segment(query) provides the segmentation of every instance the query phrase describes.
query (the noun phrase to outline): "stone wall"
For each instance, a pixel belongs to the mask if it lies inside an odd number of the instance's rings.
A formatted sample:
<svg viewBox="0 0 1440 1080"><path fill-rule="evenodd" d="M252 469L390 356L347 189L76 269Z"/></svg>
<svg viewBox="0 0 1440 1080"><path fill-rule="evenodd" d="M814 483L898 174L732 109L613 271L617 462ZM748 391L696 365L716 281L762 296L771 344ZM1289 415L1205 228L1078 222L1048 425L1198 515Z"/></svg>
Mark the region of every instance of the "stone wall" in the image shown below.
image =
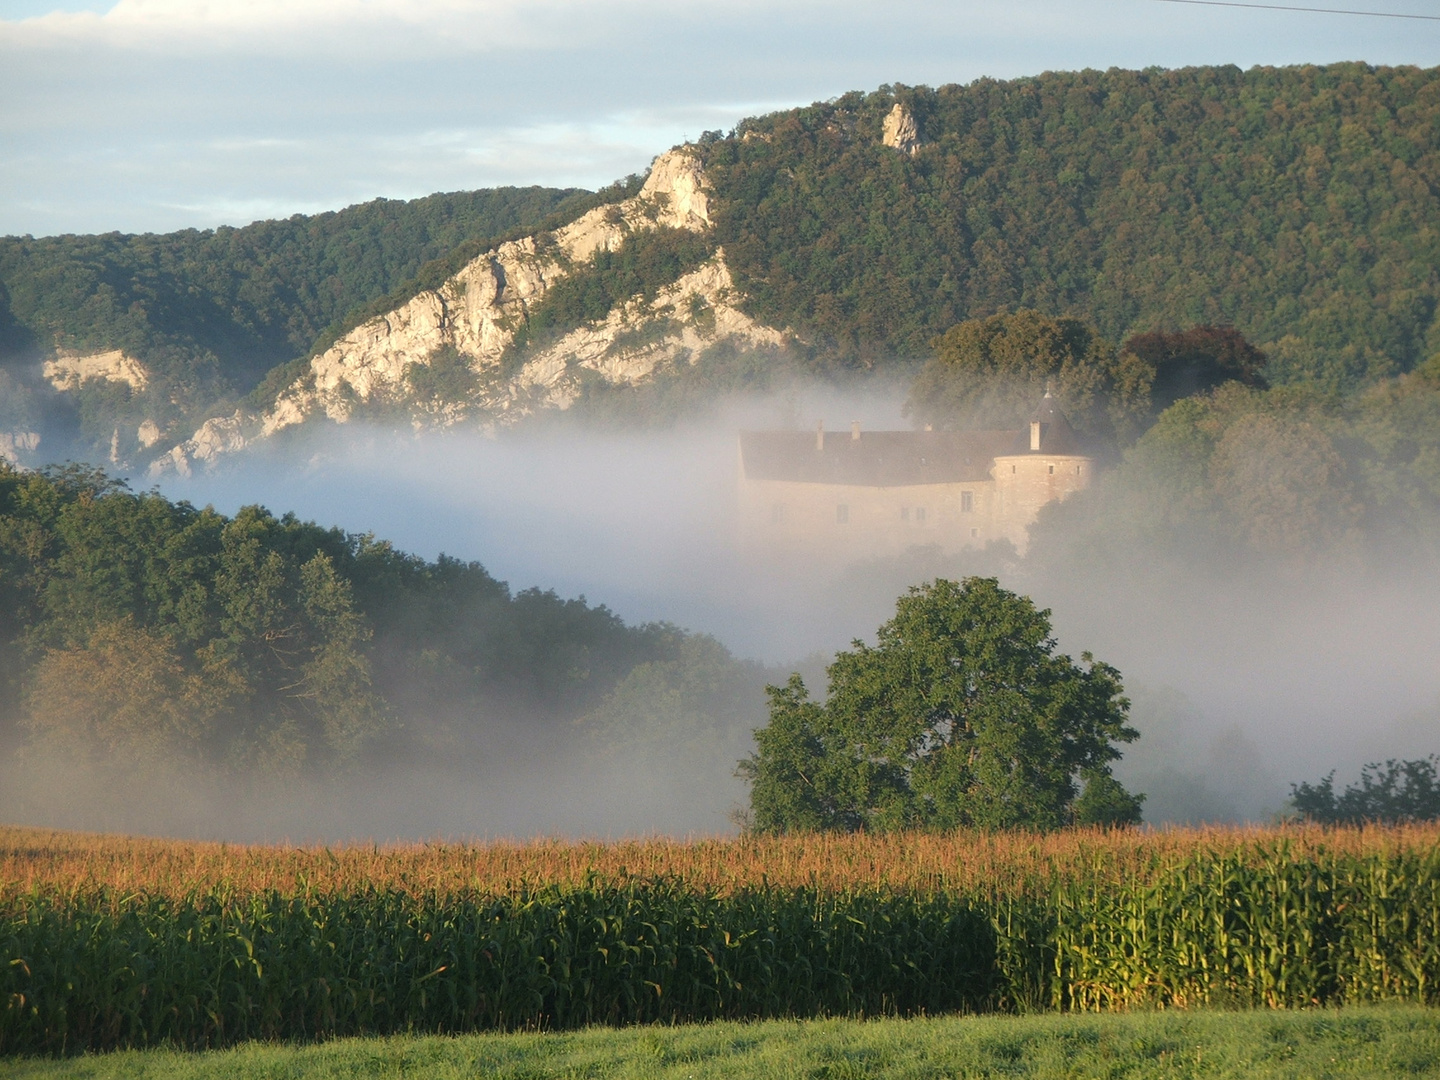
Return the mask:
<svg viewBox="0 0 1440 1080"><path fill-rule="evenodd" d="M1094 467L1091 458L1074 455L1046 455L1041 453L996 457L992 473L995 479L996 506L994 519L997 535L1011 540L1023 554L1028 542L1028 528L1034 521L1041 507L1090 486Z"/></svg>
<svg viewBox="0 0 1440 1080"><path fill-rule="evenodd" d="M1071 455L1024 454L997 458L988 481L882 487L748 479L741 468L739 483L738 532L742 546L752 554L785 557L811 557L833 561L896 556L913 547L935 545L950 553L1008 538L1022 554L1028 543L1027 531L1042 506L1090 486L1094 467L1091 458Z"/></svg>
<svg viewBox="0 0 1440 1080"><path fill-rule="evenodd" d="M740 486L739 531L742 544L752 552L782 555L806 555L839 560L897 556L912 547L935 545L952 552L968 546L982 546L995 537L993 481L887 487L778 481L751 481L742 479Z"/></svg>

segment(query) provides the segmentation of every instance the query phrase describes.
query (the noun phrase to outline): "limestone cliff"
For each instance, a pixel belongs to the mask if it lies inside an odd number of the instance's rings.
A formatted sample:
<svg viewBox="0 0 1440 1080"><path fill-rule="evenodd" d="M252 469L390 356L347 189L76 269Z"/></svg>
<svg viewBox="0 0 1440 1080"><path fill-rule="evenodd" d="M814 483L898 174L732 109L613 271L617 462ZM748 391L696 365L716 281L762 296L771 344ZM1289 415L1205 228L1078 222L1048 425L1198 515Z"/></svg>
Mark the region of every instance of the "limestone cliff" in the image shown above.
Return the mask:
<svg viewBox="0 0 1440 1080"><path fill-rule="evenodd" d="M133 390L143 390L149 382L149 373L141 363L119 349L93 354L63 353L43 364L43 376L57 391L77 390L84 381L92 380L125 383Z"/></svg>
<svg viewBox="0 0 1440 1080"><path fill-rule="evenodd" d="M923 142L916 119L909 109L898 101L884 120L882 134L882 143L903 153L912 155L917 153Z"/></svg>
<svg viewBox="0 0 1440 1080"><path fill-rule="evenodd" d="M586 372L612 383L636 384L663 364L692 360L707 346L726 340L741 348L784 345L781 333L755 323L740 311L722 251L648 301L640 297L617 306L603 322L571 331L559 340L523 358L519 371L507 371L505 361L518 329L553 284L582 267L599 252L617 250L631 234L663 227L703 232L712 226L705 180L698 159L683 148L658 157L640 192L633 198L596 208L558 230L509 242L476 258L436 289L423 291L392 311L352 329L310 362L309 368L260 415L243 411L209 421L151 468L189 471L192 461L206 462L321 415L341 424L371 405L410 399L409 373L414 365L429 365L438 351L450 347L468 363L481 388L462 402L413 402L425 423L443 424L474 416L505 422L540 407L567 407Z"/></svg>
<svg viewBox="0 0 1440 1080"><path fill-rule="evenodd" d="M614 309L602 323L576 329L528 361L514 381L515 392L502 408L521 400L563 407L573 400L586 371L612 384L637 384L664 365L691 362L707 348L722 341L743 349L784 346L784 335L751 319L735 306L738 299L722 250L704 264L676 281L648 303L638 298Z"/></svg>
<svg viewBox="0 0 1440 1080"><path fill-rule="evenodd" d="M22 465L26 456L40 445L40 435L35 432L18 431L20 432L0 432L0 460L14 466Z"/></svg>

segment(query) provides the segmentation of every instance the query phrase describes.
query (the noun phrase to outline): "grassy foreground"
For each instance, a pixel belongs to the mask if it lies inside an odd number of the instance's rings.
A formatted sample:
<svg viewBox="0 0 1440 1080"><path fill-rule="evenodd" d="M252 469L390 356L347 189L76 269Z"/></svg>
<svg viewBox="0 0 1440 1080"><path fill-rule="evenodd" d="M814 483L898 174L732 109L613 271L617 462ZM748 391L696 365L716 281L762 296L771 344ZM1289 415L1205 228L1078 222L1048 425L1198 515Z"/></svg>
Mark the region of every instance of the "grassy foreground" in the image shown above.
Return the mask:
<svg viewBox="0 0 1440 1080"><path fill-rule="evenodd" d="M704 1078L887 1078L975 1077L1054 1078L1327 1078L1440 1077L1440 1010L1395 1006L1289 1012L1187 1012L851 1021L770 1022L584 1030L572 1033L349 1039L302 1047L254 1043L228 1050L189 1054L165 1050L131 1051L61 1060L0 1060L0 1075L21 1080L79 1080L83 1078L286 1080L363 1077L490 1078L509 1080L586 1077L697 1080Z"/></svg>

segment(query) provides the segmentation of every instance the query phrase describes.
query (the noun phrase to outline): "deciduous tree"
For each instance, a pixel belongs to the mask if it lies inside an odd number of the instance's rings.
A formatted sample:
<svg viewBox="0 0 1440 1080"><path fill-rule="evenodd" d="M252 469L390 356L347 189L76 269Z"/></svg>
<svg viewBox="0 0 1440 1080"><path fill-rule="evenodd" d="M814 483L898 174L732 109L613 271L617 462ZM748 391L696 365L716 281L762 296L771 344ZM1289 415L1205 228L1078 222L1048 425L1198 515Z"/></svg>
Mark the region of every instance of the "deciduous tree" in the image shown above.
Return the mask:
<svg viewBox="0 0 1440 1080"><path fill-rule="evenodd" d="M1110 776L1109 763L1120 756L1116 744L1138 736L1126 723L1128 706L1118 670L1083 653L1080 665L1058 652L1047 612L1028 599L1002 588L994 578L969 578L959 582L941 579L912 589L898 600L895 617L880 627L875 647L857 641L852 650L838 654L828 670L830 692L824 704L811 701L798 675L785 688L771 688L771 723L757 734L758 750L741 768L752 784L753 826L759 830L945 828L964 826L1054 828L1076 820L1120 824L1139 820L1140 797L1130 795Z"/></svg>

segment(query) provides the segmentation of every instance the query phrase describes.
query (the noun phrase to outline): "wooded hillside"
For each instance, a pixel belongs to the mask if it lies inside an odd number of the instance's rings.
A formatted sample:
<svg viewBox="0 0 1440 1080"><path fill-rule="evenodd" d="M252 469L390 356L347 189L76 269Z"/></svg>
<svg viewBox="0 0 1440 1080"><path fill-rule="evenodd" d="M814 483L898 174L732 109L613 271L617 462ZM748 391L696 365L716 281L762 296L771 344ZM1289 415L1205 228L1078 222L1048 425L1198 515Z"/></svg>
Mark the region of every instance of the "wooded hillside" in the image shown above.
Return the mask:
<svg viewBox="0 0 1440 1080"><path fill-rule="evenodd" d="M1088 318L1112 341L1141 330L1231 322L1269 354L1271 382L1310 381L1335 390L1408 369L1440 347L1434 316L1440 284L1440 71L1340 64L1326 66L1049 73L1033 78L930 88L888 88L743 122L733 137L703 141L708 169L719 194L718 237L757 318L797 330L826 360L875 365L927 354L929 340L963 319L1021 307ZM913 112L925 144L911 157L881 144L882 119L898 100Z"/></svg>
<svg viewBox="0 0 1440 1080"><path fill-rule="evenodd" d="M443 194L406 202L380 199L336 212L259 222L245 227L157 234L0 238L0 371L34 364L58 350L90 352L120 349L143 362L154 373L147 401L131 409L125 388L100 384L82 388L80 410L92 439L108 439L107 423L129 414L200 419L218 407L252 391L271 370L308 352L397 289L400 295L456 269L447 258L468 251L470 256L518 228L533 229L568 203L589 197L577 191L532 187ZM0 429L36 422L12 403L9 416L0 408ZM1 396L18 397L27 389L12 378L0 383Z"/></svg>
<svg viewBox="0 0 1440 1080"><path fill-rule="evenodd" d="M714 229L702 239L634 246L577 268L520 334L541 339L610 310L628 282L648 295L721 246L750 316L793 334L808 365L827 374L910 365L930 355L932 340L963 320L1021 308L1084 319L1115 344L1139 332L1230 324L1266 353L1268 383L1346 393L1405 372L1440 350L1440 69L1378 68L1352 63L1288 68L1083 71L931 88L890 87L744 121L732 133L707 132L696 146L706 171ZM206 233L0 240L0 358L31 361L53 347L127 350L155 372L142 406L124 385L93 380L79 394L79 416L92 448L108 447L112 426L210 416L258 386L262 397L295 379L298 361L339 332L431 286L504 235L551 227L639 190L633 176L599 193L506 188L402 203L381 201L331 214ZM27 430L45 410L0 362L0 430ZM897 104L915 116L922 143L912 155L883 145L883 119ZM733 357L733 367L753 383L755 357Z"/></svg>

